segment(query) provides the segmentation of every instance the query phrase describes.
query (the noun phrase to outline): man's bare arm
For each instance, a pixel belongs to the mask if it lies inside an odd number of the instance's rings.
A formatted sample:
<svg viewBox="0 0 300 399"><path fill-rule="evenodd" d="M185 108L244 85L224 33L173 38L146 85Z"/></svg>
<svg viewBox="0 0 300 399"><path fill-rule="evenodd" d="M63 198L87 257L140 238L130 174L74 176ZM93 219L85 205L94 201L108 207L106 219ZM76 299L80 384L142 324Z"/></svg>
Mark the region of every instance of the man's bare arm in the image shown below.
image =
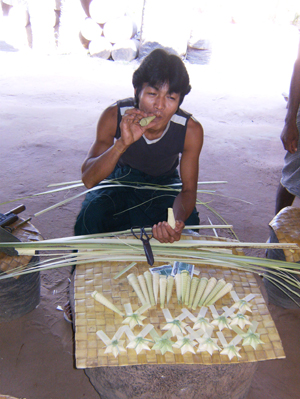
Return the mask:
<svg viewBox="0 0 300 399"><path fill-rule="evenodd" d="M98 122L96 138L89 151L87 156L82 165L82 180L87 188L91 188L106 178L114 169L123 150L122 146L117 141L114 145L114 137L117 127L117 106L113 106L106 109L101 116Z"/></svg>
<svg viewBox="0 0 300 399"><path fill-rule="evenodd" d="M285 124L280 137L282 141L284 148L291 153L295 153L297 150L299 135L296 123L297 113L300 103L300 44L299 42L298 56L296 62L295 62L292 76L290 86L288 105L288 109L287 114L285 120Z"/></svg>
<svg viewBox="0 0 300 399"><path fill-rule="evenodd" d="M136 109L127 110L122 119L120 126L121 132L121 136L118 140L114 141L114 137L117 129L117 106L111 106L104 111L99 120L97 127L97 133L96 138L88 153L88 154L82 166L82 180L87 188L92 188L110 175L113 171L120 157L132 143L138 140L143 135L147 128L151 127L151 123L146 127L141 127L139 121L148 114Z"/></svg>

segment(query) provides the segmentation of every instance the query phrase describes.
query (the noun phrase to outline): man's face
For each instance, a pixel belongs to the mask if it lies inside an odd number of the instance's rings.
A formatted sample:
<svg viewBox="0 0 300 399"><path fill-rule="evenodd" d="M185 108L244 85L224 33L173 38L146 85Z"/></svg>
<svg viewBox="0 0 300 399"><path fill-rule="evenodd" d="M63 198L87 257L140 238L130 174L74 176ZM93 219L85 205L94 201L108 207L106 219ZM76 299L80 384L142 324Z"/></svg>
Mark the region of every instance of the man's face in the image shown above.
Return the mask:
<svg viewBox="0 0 300 399"><path fill-rule="evenodd" d="M178 108L179 104L180 96L178 93L169 93L169 86L167 83L157 87L153 87L145 83L139 95L139 109L145 112L149 113L153 113L156 117L155 121L156 123L152 130L156 130L164 129L171 118L174 114Z"/></svg>

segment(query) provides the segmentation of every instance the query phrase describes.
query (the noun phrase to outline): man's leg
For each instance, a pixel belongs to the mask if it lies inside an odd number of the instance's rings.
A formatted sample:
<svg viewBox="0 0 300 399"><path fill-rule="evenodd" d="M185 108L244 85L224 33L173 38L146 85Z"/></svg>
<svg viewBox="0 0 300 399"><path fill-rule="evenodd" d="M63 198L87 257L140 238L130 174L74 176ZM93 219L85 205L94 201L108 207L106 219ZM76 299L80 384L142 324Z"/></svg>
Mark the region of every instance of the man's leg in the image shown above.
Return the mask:
<svg viewBox="0 0 300 399"><path fill-rule="evenodd" d="M200 221L199 214L196 208L197 207L195 207L192 213L186 221L185 223L186 227L187 228L192 225L200 225Z"/></svg>
<svg viewBox="0 0 300 399"><path fill-rule="evenodd" d="M118 212L122 212L126 207L126 189L118 188L113 188L111 189L102 189L88 193L84 201L80 212L77 218L74 230L76 236L125 230L131 227L127 212L116 215Z"/></svg>
<svg viewBox="0 0 300 399"><path fill-rule="evenodd" d="M280 182L277 191L276 197L275 214L277 214L282 209L288 206L290 206L292 205L295 198L295 195L294 195L287 191L285 187L284 188Z"/></svg>
<svg viewBox="0 0 300 399"><path fill-rule="evenodd" d="M130 218L133 226L152 226L159 222L167 220L167 209L173 206L174 201L179 191L149 190L145 189L141 190L133 190L129 194L127 199L128 203L131 203ZM176 170L171 176L164 176L155 178L142 174L136 178L136 181L142 182L147 186L148 181L159 186L169 185L182 182L181 181ZM186 222L186 225L199 225L200 221L196 207Z"/></svg>

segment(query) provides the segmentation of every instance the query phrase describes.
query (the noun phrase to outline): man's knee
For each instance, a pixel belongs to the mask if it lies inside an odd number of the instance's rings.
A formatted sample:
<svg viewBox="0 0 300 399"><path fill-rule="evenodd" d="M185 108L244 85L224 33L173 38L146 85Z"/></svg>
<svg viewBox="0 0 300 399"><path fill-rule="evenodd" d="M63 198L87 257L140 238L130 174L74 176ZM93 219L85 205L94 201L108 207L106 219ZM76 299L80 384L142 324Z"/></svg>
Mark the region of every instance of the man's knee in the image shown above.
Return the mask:
<svg viewBox="0 0 300 399"><path fill-rule="evenodd" d="M127 207L126 195L119 189L114 190L108 190L100 192L99 195L88 195L94 193L89 193L84 201L80 212L77 218L74 229L75 235L83 235L117 231L129 228L128 212L124 212Z"/></svg>
<svg viewBox="0 0 300 399"><path fill-rule="evenodd" d="M111 197L102 193L102 195L90 195L95 193L89 193L84 201L83 201L81 210L78 216L75 224L74 231L75 235L79 235L94 234L98 233L105 232L104 224L106 219L110 219L115 212L115 207L113 201Z"/></svg>

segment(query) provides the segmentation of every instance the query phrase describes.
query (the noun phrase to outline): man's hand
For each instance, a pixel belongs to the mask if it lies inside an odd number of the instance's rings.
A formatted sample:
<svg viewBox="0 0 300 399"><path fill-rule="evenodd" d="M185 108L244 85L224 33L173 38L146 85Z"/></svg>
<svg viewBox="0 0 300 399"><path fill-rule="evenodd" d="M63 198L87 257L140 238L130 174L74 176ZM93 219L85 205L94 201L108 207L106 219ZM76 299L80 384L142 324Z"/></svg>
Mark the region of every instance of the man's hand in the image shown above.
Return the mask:
<svg viewBox="0 0 300 399"><path fill-rule="evenodd" d="M160 222L156 225L154 225L152 229L153 235L153 237L162 243L172 243L175 241L179 241L181 237L181 234L185 226L185 222L176 220L176 222L175 229L172 229L170 225L166 222Z"/></svg>
<svg viewBox="0 0 300 399"><path fill-rule="evenodd" d="M151 122L148 126L142 127L140 124L140 120L148 116L152 116L138 109L134 108L127 110L122 118L120 125L121 133L121 140L126 148L135 142L140 139L147 129L151 128L155 123Z"/></svg>
<svg viewBox="0 0 300 399"><path fill-rule="evenodd" d="M286 123L283 129L280 137L282 142L285 149L286 150L292 154L296 152L298 144L299 134L297 127L296 122L291 123L290 121L290 123Z"/></svg>

